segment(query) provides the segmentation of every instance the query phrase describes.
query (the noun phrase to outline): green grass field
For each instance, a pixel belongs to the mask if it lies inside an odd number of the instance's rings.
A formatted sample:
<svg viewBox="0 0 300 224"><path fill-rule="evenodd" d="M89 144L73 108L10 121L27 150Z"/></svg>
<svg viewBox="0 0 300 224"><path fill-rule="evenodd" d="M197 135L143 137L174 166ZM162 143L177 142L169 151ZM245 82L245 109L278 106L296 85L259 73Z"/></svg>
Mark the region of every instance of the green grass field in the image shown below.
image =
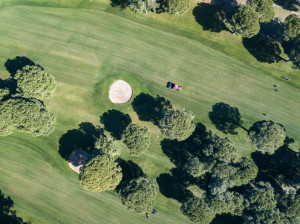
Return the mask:
<svg viewBox="0 0 300 224"><path fill-rule="evenodd" d="M114 80L122 79L130 83L134 90L134 97L143 91L154 96L158 94L170 100L175 107L190 109L196 114L196 121L204 124L215 133L225 136L215 129L207 115L215 103L223 102L238 108L244 120L244 127L249 128L253 122L264 119L263 113L269 113L271 119L284 125L289 136L299 140L300 136L300 81L299 70L293 70L290 63L281 62L274 64L260 63L244 48L240 37L234 36L227 32L215 33L203 31L192 15L193 5L187 14L176 17L164 14L142 14L111 7L108 1L62 0L2 0L0 4L0 78L4 79L10 77L4 66L5 60L20 56L26 56L55 76L58 86L55 97L45 102L47 107L57 115L57 129L48 137L33 137L27 134L19 133L0 138L0 189L14 200L17 214L32 223L134 223L191 223L179 211L180 203L159 194L156 207L160 214L146 221L145 217L130 212L123 206L116 192L93 193L82 190L78 182L78 176L72 171L58 153L60 137L69 130L76 129L81 122L89 122L100 126L100 116L109 109L116 109L129 114L134 122L148 126L152 134L153 144L147 153L138 159L129 157L128 153L124 151L121 157L135 161L147 175L156 178L159 174L168 172L174 166L160 148L161 137L158 128L149 122L140 122L130 103L123 105L113 105L108 98L108 89ZM241 155L249 156L253 150L244 130L240 129L238 135L229 137L233 140ZM166 81L172 81L182 85L183 91L179 93L165 88ZM280 85L280 93L275 93L272 87L275 83ZM291 77L291 82L284 82L280 75Z"/></svg>

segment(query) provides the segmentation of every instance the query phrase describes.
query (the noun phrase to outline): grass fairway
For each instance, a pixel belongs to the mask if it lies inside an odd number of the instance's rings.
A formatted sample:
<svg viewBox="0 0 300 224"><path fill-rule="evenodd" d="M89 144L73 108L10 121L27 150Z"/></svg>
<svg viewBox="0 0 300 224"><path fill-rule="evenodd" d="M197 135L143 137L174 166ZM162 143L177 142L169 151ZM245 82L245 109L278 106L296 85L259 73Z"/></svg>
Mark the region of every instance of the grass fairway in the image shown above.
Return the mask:
<svg viewBox="0 0 300 224"><path fill-rule="evenodd" d="M253 122L264 119L263 113L269 113L271 119L284 125L289 136L299 140L300 136L300 83L299 72L291 69L291 65L284 62L273 64L261 64L243 47L241 38L222 32L217 34L202 30L200 25L195 22L191 10L185 15L174 17L168 15L136 14L130 11L111 8L106 1L78 1L16 0L4 0L0 5L0 79L8 78L9 74L4 67L5 60L24 55L42 66L56 78L58 86L55 97L45 102L47 107L57 115L57 128L50 136L35 138L26 134L16 133L8 137L0 137L0 189L14 200L18 215L33 223L166 223L191 223L179 212L180 202L159 195L156 206L159 214L147 221L144 217L130 212L124 207L115 192L93 193L82 190L78 182L78 176L69 169L67 164L58 153L60 137L69 130L77 128L80 122L89 122L99 126L100 116L109 109L116 109L129 114L134 122L149 126L152 134L153 144L147 153L138 159L133 159L124 151L122 155L125 159L131 159L142 167L145 173L154 178L168 171L174 166L160 148L161 137L157 127L148 122L140 122L130 104L122 105L113 105L108 98L108 89L114 80L123 79L133 87L134 97L143 91L152 95L158 94L169 99L175 106L190 109L197 115L196 120L205 124L208 128L221 135L210 122L208 114L215 103L223 102L239 108L244 120L244 127L249 128ZM252 151L245 130L239 129L239 135L229 136L233 140L241 155L249 156ZM182 85L183 91L179 93L165 88L166 81L172 81ZM272 87L275 83L280 85L280 93L275 93ZM290 76L291 82L285 82L279 77L283 75Z"/></svg>

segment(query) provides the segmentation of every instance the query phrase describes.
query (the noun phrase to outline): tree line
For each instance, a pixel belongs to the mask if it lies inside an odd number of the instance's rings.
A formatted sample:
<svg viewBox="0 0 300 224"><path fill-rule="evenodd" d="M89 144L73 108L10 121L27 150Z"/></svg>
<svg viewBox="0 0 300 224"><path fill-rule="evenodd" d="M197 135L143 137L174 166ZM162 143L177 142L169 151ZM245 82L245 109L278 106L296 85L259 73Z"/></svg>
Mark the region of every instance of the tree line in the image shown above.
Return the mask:
<svg viewBox="0 0 300 224"><path fill-rule="evenodd" d="M29 133L35 136L48 135L54 130L55 126L56 118L54 114L49 112L43 102L42 100L52 98L56 89L55 77L44 71L43 67L39 65L35 65L32 61L28 64L29 59L25 57L16 57L15 59L6 61L6 68L11 72L11 79L5 80L7 85L0 87L0 136L6 136L11 134L16 130Z"/></svg>

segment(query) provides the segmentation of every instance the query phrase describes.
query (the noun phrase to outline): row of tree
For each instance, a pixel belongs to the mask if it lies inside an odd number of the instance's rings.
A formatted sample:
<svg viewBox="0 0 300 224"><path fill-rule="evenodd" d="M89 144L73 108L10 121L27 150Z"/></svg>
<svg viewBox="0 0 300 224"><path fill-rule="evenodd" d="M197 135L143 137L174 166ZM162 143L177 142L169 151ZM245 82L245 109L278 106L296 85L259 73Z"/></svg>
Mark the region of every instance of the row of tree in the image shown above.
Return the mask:
<svg viewBox="0 0 300 224"><path fill-rule="evenodd" d="M53 131L55 127L56 118L53 113L49 112L46 108L42 100L51 98L53 95L56 88L55 78L51 75L45 72L43 68L39 65L27 65L16 71L11 80L13 84L14 88L5 87L0 89L0 136L8 136L16 130L29 133L35 136L47 135Z"/></svg>

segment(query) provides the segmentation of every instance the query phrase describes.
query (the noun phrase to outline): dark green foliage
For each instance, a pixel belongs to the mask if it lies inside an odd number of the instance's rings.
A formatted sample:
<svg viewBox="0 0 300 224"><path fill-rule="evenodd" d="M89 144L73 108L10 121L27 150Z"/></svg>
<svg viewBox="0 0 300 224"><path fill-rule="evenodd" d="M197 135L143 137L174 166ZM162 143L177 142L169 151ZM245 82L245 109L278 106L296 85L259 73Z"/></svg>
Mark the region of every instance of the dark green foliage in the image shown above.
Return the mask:
<svg viewBox="0 0 300 224"><path fill-rule="evenodd" d="M7 88L3 88L1 89L0 90L0 101L4 100L10 93L9 89Z"/></svg>
<svg viewBox="0 0 300 224"><path fill-rule="evenodd" d="M152 209L154 205L158 192L158 186L155 180L145 177L139 177L139 178L131 180L126 187L120 190L120 196L123 204L130 210L140 213L150 212Z"/></svg>
<svg viewBox="0 0 300 224"><path fill-rule="evenodd" d="M42 100L45 99L52 97L56 89L56 87L55 78L51 75L45 72L43 68L41 66L35 65L29 66L31 65L27 65L24 67L20 70L19 69L14 77L14 78L17 82L17 90L21 93L23 97L30 98L34 98Z"/></svg>
<svg viewBox="0 0 300 224"><path fill-rule="evenodd" d="M135 156L139 156L143 153L149 148L150 144L150 133L147 127L143 127L136 124L130 124L126 129L123 134L122 137L123 142L125 143L130 150L130 154Z"/></svg>
<svg viewBox="0 0 300 224"><path fill-rule="evenodd" d="M129 5L128 5L131 10L138 11L146 13L150 11L155 12L156 12L156 10L159 6L159 4L155 1L157 0L129 0Z"/></svg>
<svg viewBox="0 0 300 224"><path fill-rule="evenodd" d="M241 126L243 122L240 114L238 108L232 107L229 105L221 102L214 105L211 112L209 112L209 117L212 122L216 127L219 130L227 134L236 134L238 133L234 130L237 128Z"/></svg>
<svg viewBox="0 0 300 224"><path fill-rule="evenodd" d="M243 217L243 223L248 224L271 224L291 224L286 218L283 213L282 213L277 209L271 209L273 210L268 210L260 212L256 212L253 214L248 214L246 213Z"/></svg>
<svg viewBox="0 0 300 224"><path fill-rule="evenodd" d="M278 207L279 209L285 216L289 221L289 223L295 224L300 222L300 195L298 194L286 194L279 198L278 203Z"/></svg>
<svg viewBox="0 0 300 224"><path fill-rule="evenodd" d="M193 158L188 160L184 166L184 168L188 174L192 175L193 177L197 177L201 176L207 172L208 171L206 166L203 162L202 164L197 157L193 157Z"/></svg>
<svg viewBox="0 0 300 224"><path fill-rule="evenodd" d="M268 182L264 182L260 181L250 188L249 192L245 195L245 199L249 202L249 205L247 209L255 212L259 212L267 210L271 210L275 208L276 208L277 201L275 199L274 190L270 183Z"/></svg>
<svg viewBox="0 0 300 224"><path fill-rule="evenodd" d="M283 126L281 124L275 123L271 121L259 121L254 123L252 127L250 128L249 133L250 138L253 144L256 149L263 153L273 154L276 150L284 144L284 140L286 136L285 130Z"/></svg>
<svg viewBox="0 0 300 224"><path fill-rule="evenodd" d="M8 196L9 197L5 197L4 194L3 195L0 189L0 222L3 224L30 224L30 222L28 223L23 221L23 219L17 216L16 215L16 211L12 210L14 203L12 199Z"/></svg>
<svg viewBox="0 0 300 224"><path fill-rule="evenodd" d="M84 189L95 192L100 192L110 190L114 190L120 182L122 178L122 170L114 160L113 158L107 155L95 156L89 163L82 167L79 178L81 184Z"/></svg>
<svg viewBox="0 0 300 224"><path fill-rule="evenodd" d="M227 191L228 188L238 187L247 184L252 180L256 178L258 171L258 169L254 162L250 159L244 158L242 158L240 162L235 164L222 163L218 163L213 169L212 171L212 175L209 186L210 192L210 193L214 195L221 194Z"/></svg>
<svg viewBox="0 0 300 224"><path fill-rule="evenodd" d="M95 144L95 148L93 152L94 155L108 155L113 157L121 154L120 149L120 148L116 146L115 141L112 139L107 139L107 137L102 136L96 140Z"/></svg>
<svg viewBox="0 0 300 224"><path fill-rule="evenodd" d="M248 0L248 4L255 9L259 16L259 19L261 23L264 22L269 22L273 19L275 15L274 6L273 6L274 4L272 0Z"/></svg>
<svg viewBox="0 0 300 224"><path fill-rule="evenodd" d="M160 120L159 125L159 127L163 135L167 138L172 140L177 139L178 141L182 141L186 139L192 134L195 129L196 126L193 122L195 116L194 115L191 111L179 110L170 110L166 112L165 111L164 117Z"/></svg>
<svg viewBox="0 0 300 224"><path fill-rule="evenodd" d="M234 160L237 156L237 150L232 143L229 138L222 138L217 135L213 135L208 139L206 144L204 144L203 151L204 156L208 156L212 157L216 160L222 161L225 162L230 162Z"/></svg>
<svg viewBox="0 0 300 224"><path fill-rule="evenodd" d="M184 13L189 9L190 4L190 0L164 0L164 3L168 12L171 14L176 15Z"/></svg>
<svg viewBox="0 0 300 224"><path fill-rule="evenodd" d="M237 34L241 34L243 37L250 38L258 33L260 29L259 18L258 14L256 13L255 9L249 6L241 5L235 11L231 17L227 22L228 29Z"/></svg>
<svg viewBox="0 0 300 224"><path fill-rule="evenodd" d="M29 133L35 136L46 135L50 134L55 128L55 123L56 119L54 115L46 110L45 106L39 101L35 99L14 98L10 98L2 103L0 106L0 135L4 136L11 134L15 130Z"/></svg>
<svg viewBox="0 0 300 224"><path fill-rule="evenodd" d="M242 215L242 213L245 207L244 204L244 196L236 192L230 192L228 191L222 194L219 194L215 196L210 199L210 207L213 208L217 215L218 214L224 214L238 215Z"/></svg>
<svg viewBox="0 0 300 224"><path fill-rule="evenodd" d="M291 38L295 38L300 35L300 19L297 15L291 14L285 19L283 29L284 27L284 38L285 40L289 40Z"/></svg>
<svg viewBox="0 0 300 224"><path fill-rule="evenodd" d="M180 208L182 213L188 217L189 219L195 223L200 224L205 224L209 223L215 218L216 214L216 212L213 207L210 206L210 202L205 198L199 198L193 197L188 200L182 204L181 208Z"/></svg>

